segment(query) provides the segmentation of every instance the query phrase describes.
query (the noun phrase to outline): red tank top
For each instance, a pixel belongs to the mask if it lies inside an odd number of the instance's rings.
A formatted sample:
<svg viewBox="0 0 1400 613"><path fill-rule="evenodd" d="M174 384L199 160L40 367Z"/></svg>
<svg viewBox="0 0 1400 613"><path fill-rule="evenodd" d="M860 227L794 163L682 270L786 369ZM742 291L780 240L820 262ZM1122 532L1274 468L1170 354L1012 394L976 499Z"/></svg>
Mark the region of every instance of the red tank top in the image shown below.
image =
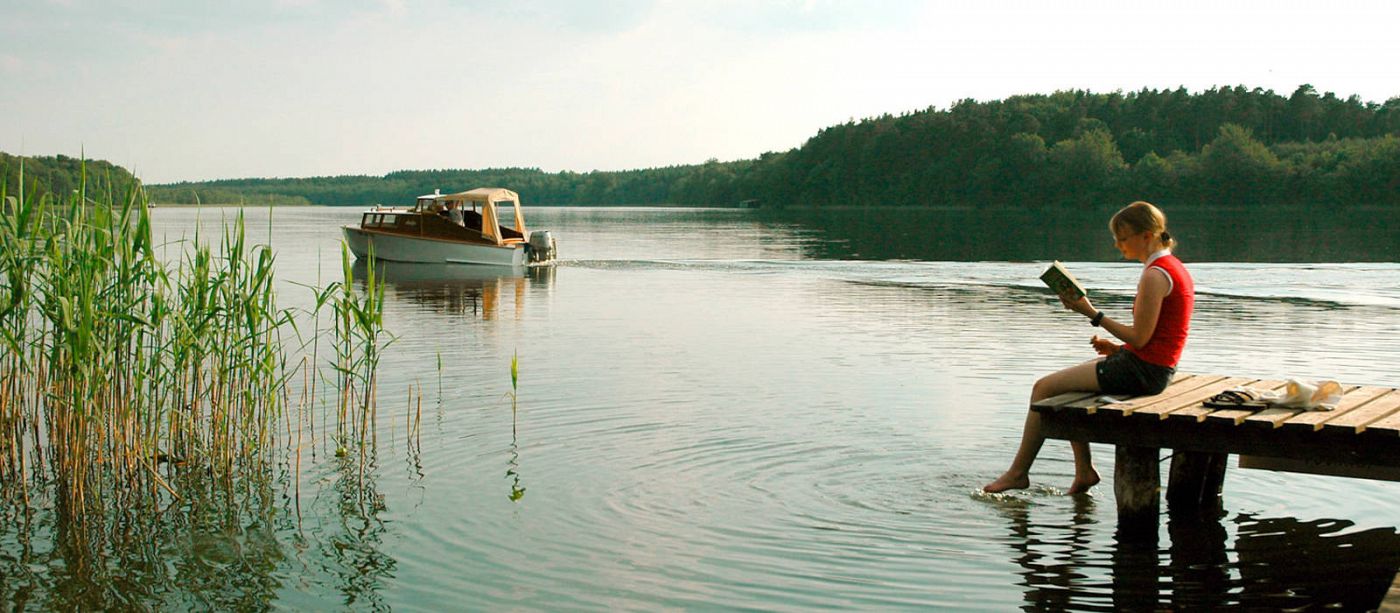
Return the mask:
<svg viewBox="0 0 1400 613"><path fill-rule="evenodd" d="M1174 368L1178 363L1187 339L1190 320L1194 305L1194 285L1191 277L1180 260L1173 255L1167 254L1154 260L1149 266L1162 269L1171 278L1172 287L1168 295L1163 299L1156 327L1148 342L1138 349L1128 345L1128 349L1145 361L1155 364Z"/></svg>

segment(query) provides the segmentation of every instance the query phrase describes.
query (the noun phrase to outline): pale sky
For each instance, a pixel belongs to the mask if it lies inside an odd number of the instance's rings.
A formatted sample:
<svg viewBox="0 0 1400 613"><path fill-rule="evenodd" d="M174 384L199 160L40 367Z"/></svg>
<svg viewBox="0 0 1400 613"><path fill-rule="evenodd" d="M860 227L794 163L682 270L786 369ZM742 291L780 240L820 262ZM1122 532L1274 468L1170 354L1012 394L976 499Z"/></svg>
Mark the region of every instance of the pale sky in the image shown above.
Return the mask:
<svg viewBox="0 0 1400 613"><path fill-rule="evenodd" d="M0 151L25 155L81 154L122 164L150 183L219 178L380 174L397 170L521 166L553 171L617 170L746 158L797 147L823 127L865 117L1061 89L1103 91L1241 85L1289 94L1301 83L1377 103L1400 94L1400 2L1085 2L654 0L575 1L257 0L206 2L199 0L0 0Z"/></svg>

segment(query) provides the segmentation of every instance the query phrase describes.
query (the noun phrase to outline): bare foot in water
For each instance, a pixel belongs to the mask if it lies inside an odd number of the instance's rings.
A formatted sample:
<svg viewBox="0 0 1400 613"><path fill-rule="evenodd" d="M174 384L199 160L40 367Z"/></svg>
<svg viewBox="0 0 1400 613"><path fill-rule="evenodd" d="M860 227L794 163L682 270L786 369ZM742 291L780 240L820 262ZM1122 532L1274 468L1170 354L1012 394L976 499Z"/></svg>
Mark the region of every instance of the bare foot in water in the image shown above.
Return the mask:
<svg viewBox="0 0 1400 613"><path fill-rule="evenodd" d="M1014 489L1024 489L1030 486L1028 475L1023 475L1018 476L1007 473L982 488L985 493L997 493Z"/></svg>
<svg viewBox="0 0 1400 613"><path fill-rule="evenodd" d="M1068 491L1069 496L1088 492L1088 490L1099 483L1101 479L1097 472L1092 470L1089 474L1081 476L1077 474Z"/></svg>

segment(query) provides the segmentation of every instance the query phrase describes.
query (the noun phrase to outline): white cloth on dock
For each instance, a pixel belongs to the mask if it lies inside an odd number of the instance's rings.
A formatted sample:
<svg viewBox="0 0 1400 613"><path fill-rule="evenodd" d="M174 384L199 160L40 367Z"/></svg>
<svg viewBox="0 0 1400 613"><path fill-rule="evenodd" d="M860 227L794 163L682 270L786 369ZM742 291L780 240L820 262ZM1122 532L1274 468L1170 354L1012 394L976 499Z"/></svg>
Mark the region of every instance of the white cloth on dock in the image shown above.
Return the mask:
<svg viewBox="0 0 1400 613"><path fill-rule="evenodd" d="M1311 410L1334 410L1345 392L1340 385L1334 380L1303 381L1289 378L1283 390L1264 392L1258 397L1275 407Z"/></svg>

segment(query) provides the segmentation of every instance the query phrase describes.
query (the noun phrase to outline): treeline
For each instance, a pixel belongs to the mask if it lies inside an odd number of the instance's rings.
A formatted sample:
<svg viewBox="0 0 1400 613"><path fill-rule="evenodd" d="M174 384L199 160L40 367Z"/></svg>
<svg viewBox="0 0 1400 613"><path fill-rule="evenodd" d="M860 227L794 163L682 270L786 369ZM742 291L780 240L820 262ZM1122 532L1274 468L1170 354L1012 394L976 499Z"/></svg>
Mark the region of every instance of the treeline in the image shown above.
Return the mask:
<svg viewBox="0 0 1400 613"><path fill-rule="evenodd" d="M18 197L21 191L39 196L50 193L64 197L79 189L86 175L86 192L94 199L110 187L119 193L136 180L131 173L124 168L102 160L84 160L63 155L22 157L0 152L0 172L7 195Z"/></svg>
<svg viewBox="0 0 1400 613"><path fill-rule="evenodd" d="M799 202L818 206L852 201L924 204L1084 206L1139 198L1185 204L1400 204L1400 97L1380 104L1319 93L1305 84L1286 98L1265 89L1218 88L1192 95L1184 89L1103 94L1076 91L1014 97L991 102L962 101L946 111L931 109L896 117L885 116L828 128L796 150L762 159L766 177L782 178L765 195L777 202Z"/></svg>
<svg viewBox="0 0 1400 613"><path fill-rule="evenodd" d="M564 205L587 204L658 204L677 203L708 204L730 202L735 187L717 191L712 185L697 183L695 177L704 175L704 168L727 169L745 162L720 163L712 161L702 166L680 166L629 171L580 173L572 172L547 173L534 168L399 171L380 176L363 175L307 178L237 179L155 185L148 188L154 203L289 203L326 205L409 204L417 196L438 190L451 191L490 186L510 188L520 194L527 204ZM736 175L728 170L724 179L732 184Z"/></svg>
<svg viewBox="0 0 1400 613"><path fill-rule="evenodd" d="M754 198L766 205L811 206L844 205L1089 206L1141 198L1175 204L1223 205L1280 204L1400 204L1400 97L1381 103L1339 97L1304 84L1287 96L1259 88L1223 87L1192 94L1184 88L1101 94L1072 90L984 102L964 100L949 107L865 119L823 129L799 148L744 160L637 170L547 173L533 168L403 171L380 176L351 176L286 179L243 179L153 186L150 191L155 202L262 203L301 202L328 205L405 204L421 193L499 185L521 193L527 204L732 204Z"/></svg>

